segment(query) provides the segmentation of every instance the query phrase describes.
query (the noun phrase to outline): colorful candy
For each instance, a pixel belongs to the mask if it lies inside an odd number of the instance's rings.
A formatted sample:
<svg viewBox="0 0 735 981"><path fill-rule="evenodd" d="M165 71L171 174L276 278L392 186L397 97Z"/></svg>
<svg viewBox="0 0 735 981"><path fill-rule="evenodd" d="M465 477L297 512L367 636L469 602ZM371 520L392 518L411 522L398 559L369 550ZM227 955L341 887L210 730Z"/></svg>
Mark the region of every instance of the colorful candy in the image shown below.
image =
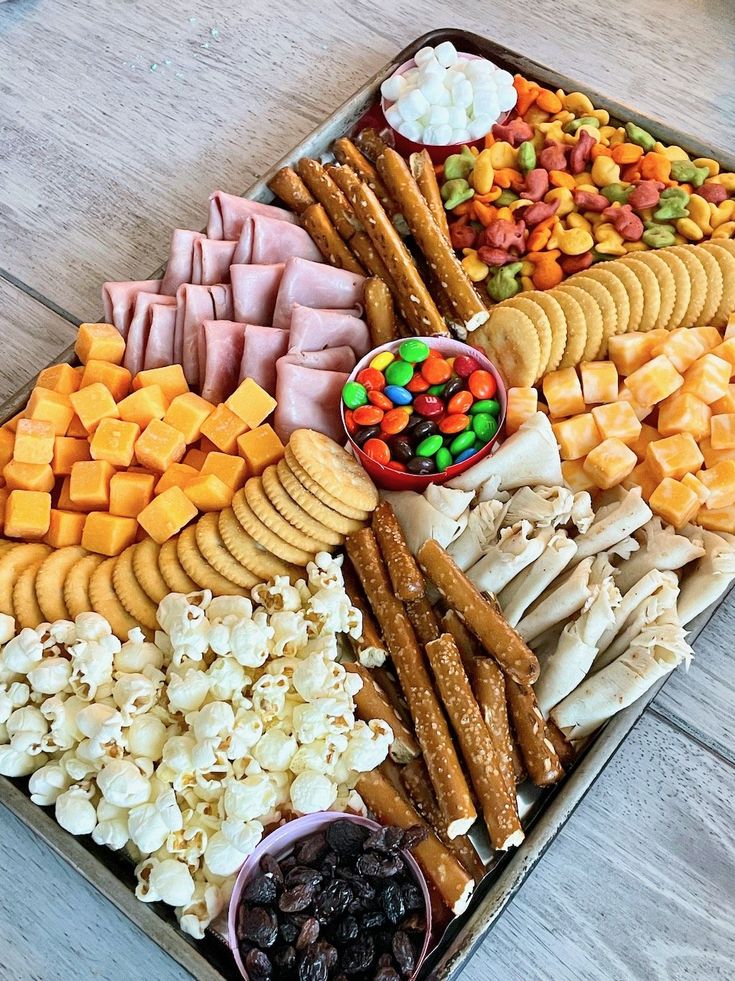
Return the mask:
<svg viewBox="0 0 735 981"><path fill-rule="evenodd" d="M342 398L345 405L350 409L355 409L366 404L368 400L366 388L356 381L352 381L345 384L342 394Z"/></svg>

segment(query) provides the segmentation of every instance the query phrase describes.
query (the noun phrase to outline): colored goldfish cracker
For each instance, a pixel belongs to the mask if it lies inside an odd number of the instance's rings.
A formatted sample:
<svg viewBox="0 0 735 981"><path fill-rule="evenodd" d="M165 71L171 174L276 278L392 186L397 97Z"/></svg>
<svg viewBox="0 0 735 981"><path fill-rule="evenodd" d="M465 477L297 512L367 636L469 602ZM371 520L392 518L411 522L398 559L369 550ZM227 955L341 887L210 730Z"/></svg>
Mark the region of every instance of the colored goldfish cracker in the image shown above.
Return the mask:
<svg viewBox="0 0 735 981"><path fill-rule="evenodd" d="M573 175L564 171L556 170L549 171L549 182L555 187L561 187L573 190L577 185L576 181Z"/></svg>
<svg viewBox="0 0 735 981"><path fill-rule="evenodd" d="M134 391L151 386L160 386L168 404L177 396L190 390L181 365L176 364L153 369L147 369L140 372L134 377L132 386Z"/></svg>
<svg viewBox="0 0 735 981"><path fill-rule="evenodd" d="M228 408L226 404L219 404L201 426L202 436L208 440L214 449L227 453L233 454L237 452L237 439L248 429L248 425L237 415Z"/></svg>
<svg viewBox="0 0 735 981"><path fill-rule="evenodd" d="M641 423L638 419L630 403L621 401L592 407L591 413L603 439L616 438L629 445L637 440L641 432Z"/></svg>
<svg viewBox="0 0 735 981"><path fill-rule="evenodd" d="M730 506L735 503L735 460L723 460L712 467L701 471L696 474L697 479L708 489L709 495L705 504L707 509L717 509Z"/></svg>
<svg viewBox="0 0 735 981"><path fill-rule="evenodd" d="M103 418L119 418L118 408L112 395L107 387L100 382L96 382L68 396L73 410L78 416L88 433L92 434ZM57 435L64 435L64 433L57 433Z"/></svg>
<svg viewBox="0 0 735 981"><path fill-rule="evenodd" d="M83 531L86 519L86 514L81 512L66 511L52 508L50 512L49 528L43 540L53 548L58 549L68 546L81 544Z"/></svg>
<svg viewBox="0 0 735 981"><path fill-rule="evenodd" d="M46 420L21 419L18 423L13 448L13 459L20 463L35 464L50 464L53 458L55 437L52 423Z"/></svg>
<svg viewBox="0 0 735 981"><path fill-rule="evenodd" d="M89 441L85 439L66 436L56 436L54 442L54 449L51 462L53 473L58 476L71 475L71 469L74 463L91 459Z"/></svg>
<svg viewBox="0 0 735 981"><path fill-rule="evenodd" d="M616 401L618 393L619 377L615 364L609 361L587 362L580 366L583 396L586 405L602 404Z"/></svg>
<svg viewBox="0 0 735 981"><path fill-rule="evenodd" d="M125 352L125 340L113 325L105 323L83 323L79 327L75 345L75 351L82 364L86 364L92 359L108 362L117 365L121 365Z"/></svg>
<svg viewBox="0 0 735 981"><path fill-rule="evenodd" d="M688 431L698 441L709 434L712 411L710 407L700 399L690 393L679 391L660 403L657 427L661 436L665 437Z"/></svg>
<svg viewBox="0 0 735 981"><path fill-rule="evenodd" d="M52 423L55 435L66 435L74 414L74 410L70 402L72 395L76 397L78 393L66 394L41 388L37 386L31 394L24 414L26 418L38 420L45 420Z"/></svg>
<svg viewBox="0 0 735 981"><path fill-rule="evenodd" d="M82 546L89 551L111 557L118 555L135 542L138 526L135 518L119 516L102 511L93 511L87 515L82 536Z"/></svg>
<svg viewBox="0 0 735 981"><path fill-rule="evenodd" d="M98 425L90 441L90 454L93 460L105 460L114 466L122 468L128 466L132 463L136 448L136 442L141 433L140 428L137 424L119 419L105 418Z"/></svg>
<svg viewBox="0 0 735 981"><path fill-rule="evenodd" d="M109 391L114 401L119 402L128 395L132 381L132 375L125 367L100 360L91 360L85 366L80 388L83 389L97 383L104 385Z"/></svg>
<svg viewBox="0 0 735 981"><path fill-rule="evenodd" d="M68 395L79 388L81 383L81 374L73 367L65 362L60 364L52 365L42 370L37 377L36 386Z"/></svg>
<svg viewBox="0 0 735 981"><path fill-rule="evenodd" d="M284 446L272 427L268 424L264 424L239 436L237 440L238 453L245 461L248 467L248 474L255 476L260 475L267 467L278 462L284 455Z"/></svg>
<svg viewBox="0 0 735 981"><path fill-rule="evenodd" d="M135 445L135 455L139 463L151 470L164 473L173 463L180 461L186 450L186 444L183 434L173 427L160 420L153 419L148 425L138 439Z"/></svg>
<svg viewBox="0 0 735 981"><path fill-rule="evenodd" d="M169 402L160 385L155 384L147 386L135 391L119 402L118 409L120 416L123 420L137 424L141 429L145 429L150 422L155 419L162 420L165 416L169 406Z"/></svg>
<svg viewBox="0 0 735 981"><path fill-rule="evenodd" d="M183 489L195 478L199 476L199 472L191 466L183 463L173 463L162 475L155 484L154 493L157 495L162 493L170 487L177 486Z"/></svg>
<svg viewBox="0 0 735 981"><path fill-rule="evenodd" d="M214 405L192 392L187 392L175 397L170 404L163 418L164 422L172 426L183 434L187 444L193 443L201 436L201 428L203 424L215 409Z"/></svg>
<svg viewBox="0 0 735 981"><path fill-rule="evenodd" d="M592 413L585 413L551 424L559 447L562 460L574 460L585 456L603 440Z"/></svg>
<svg viewBox="0 0 735 981"><path fill-rule="evenodd" d="M584 413L585 405L581 385L576 370L572 367L549 372L544 378L542 384L544 396L551 416L558 418Z"/></svg>
<svg viewBox="0 0 735 981"><path fill-rule="evenodd" d="M620 484L632 471L637 464L635 453L620 440L616 438L611 438L603 441L588 454L584 462L584 469L596 486L604 490Z"/></svg>
<svg viewBox="0 0 735 981"><path fill-rule="evenodd" d="M645 406L652 406L662 401L684 385L684 379L671 362L665 355L659 355L627 376L625 385L631 392L638 403Z"/></svg>
<svg viewBox="0 0 735 981"><path fill-rule="evenodd" d="M51 496L48 492L14 489L9 494L6 502L4 516L4 534L10 538L18 538L35 540L43 537L48 531L50 523L51 505Z"/></svg>
<svg viewBox="0 0 735 981"><path fill-rule="evenodd" d="M679 480L687 473L696 473L701 468L704 458L694 438L688 433L683 433L663 438L648 445L646 453L646 460L652 472L660 481L667 477L672 477Z"/></svg>
<svg viewBox="0 0 735 981"><path fill-rule="evenodd" d="M716 450L731 449L735 448L735 413L712 415L711 422L710 438L712 447Z"/></svg>
<svg viewBox="0 0 735 981"><path fill-rule="evenodd" d="M630 143L618 143L612 150L612 159L619 165L625 165L637 163L643 155L643 150L640 146Z"/></svg>
<svg viewBox="0 0 735 981"><path fill-rule="evenodd" d="M526 257L534 266L532 277L535 288L542 290L550 289L559 284L565 276L558 261L561 253L557 248L548 252L528 253Z"/></svg>
<svg viewBox="0 0 735 981"><path fill-rule="evenodd" d="M245 460L241 457L214 451L207 455L200 469L202 475L214 474L234 491L242 487L248 474L248 466ZM251 432L256 433L257 429Z"/></svg>
<svg viewBox="0 0 735 981"><path fill-rule="evenodd" d="M115 470L111 463L105 460L79 461L72 466L69 488L69 497L74 504L88 511L97 510L107 510L110 498L110 483Z"/></svg>
<svg viewBox="0 0 735 981"><path fill-rule="evenodd" d="M664 520L678 529L684 526L694 518L700 506L699 499L692 489L688 487L680 481L667 477L657 486L651 495L648 502L652 510Z"/></svg>
<svg viewBox="0 0 735 981"><path fill-rule="evenodd" d="M19 489L49 492L54 488L55 481L53 472L49 464L37 464L21 463L12 459L3 469L3 475L6 485L9 490Z"/></svg>
<svg viewBox="0 0 735 981"><path fill-rule="evenodd" d="M535 102L541 94L541 88L527 80L520 75L515 75L513 84L517 93L516 110L519 116L524 116Z"/></svg>
<svg viewBox="0 0 735 981"><path fill-rule="evenodd" d="M276 407L276 401L251 378L245 378L225 403L226 407L242 420L249 429L255 429L271 414Z"/></svg>
<svg viewBox="0 0 735 981"><path fill-rule="evenodd" d="M226 484L215 474L211 473L206 475L199 474L183 488L185 494L199 510L204 512L225 510L230 504L234 493L233 489Z"/></svg>
<svg viewBox="0 0 735 981"><path fill-rule="evenodd" d="M538 410L538 391L532 387L510 387L507 392L506 416L505 425L508 436L518 430L522 424Z"/></svg>
<svg viewBox="0 0 735 981"><path fill-rule="evenodd" d="M731 374L731 366L729 362L709 352L697 360L688 368L684 375L684 384L683 391L692 393L706 403L709 404L725 396L728 392Z"/></svg>
<svg viewBox="0 0 735 981"><path fill-rule="evenodd" d="M171 487L155 498L140 513L137 518L140 525L158 544L162 544L178 532L196 516L198 512L196 507L179 487Z"/></svg>
<svg viewBox="0 0 735 981"><path fill-rule="evenodd" d="M109 512L116 516L136 518L153 498L156 478L153 474L129 471L113 474L110 484Z"/></svg>

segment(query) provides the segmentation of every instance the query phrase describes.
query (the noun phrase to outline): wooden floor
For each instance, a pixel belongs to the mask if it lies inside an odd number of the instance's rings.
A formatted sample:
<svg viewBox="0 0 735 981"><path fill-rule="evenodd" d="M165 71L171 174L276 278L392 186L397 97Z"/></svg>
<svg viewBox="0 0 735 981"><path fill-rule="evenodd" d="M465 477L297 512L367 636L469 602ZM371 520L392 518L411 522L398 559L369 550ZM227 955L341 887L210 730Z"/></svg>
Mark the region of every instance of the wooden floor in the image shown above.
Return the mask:
<svg viewBox="0 0 735 981"><path fill-rule="evenodd" d="M199 228L205 223L207 194L214 188L240 191L414 36L434 27L458 26L485 34L722 148L735 144L734 6L730 3L651 0L637 5L607 0L538 0L531 4L420 1L400 5L387 0L299 3L294 0L225 0L199 3L78 0L11 0L0 7L0 399L8 396L73 339L75 323L99 315L102 280L144 278L165 254L173 226ZM699 641L692 670L673 677L462 974L462 981L732 979L735 961L733 800L735 796L734 601L718 612ZM182 970L0 807L0 979L49 981L94 978L112 981L182 978Z"/></svg>

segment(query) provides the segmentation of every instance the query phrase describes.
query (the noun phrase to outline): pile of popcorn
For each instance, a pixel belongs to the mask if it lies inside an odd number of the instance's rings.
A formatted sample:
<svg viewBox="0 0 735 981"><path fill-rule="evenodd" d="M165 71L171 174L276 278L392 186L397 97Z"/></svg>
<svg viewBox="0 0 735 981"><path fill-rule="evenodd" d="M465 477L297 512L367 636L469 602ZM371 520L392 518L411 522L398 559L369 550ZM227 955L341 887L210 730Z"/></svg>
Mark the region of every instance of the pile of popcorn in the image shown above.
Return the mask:
<svg viewBox="0 0 735 981"><path fill-rule="evenodd" d="M136 862L137 897L145 902L162 901L174 907L182 929L198 939L229 897L237 871L262 838L265 829L288 817L328 809L365 811L354 787L358 774L377 767L387 756L393 733L383 721L355 721L353 697L363 682L337 662L339 634L361 634L361 614L351 605L343 586L340 560L321 552L294 586L285 577L253 588L252 597L213 597L209 591L168 595L159 606L155 644L136 629L122 645L105 619L93 612L16 633L12 617L0 622L0 772L11 777L30 776L31 800L42 806L54 806L57 822L73 835L90 834L96 843L127 851Z"/></svg>

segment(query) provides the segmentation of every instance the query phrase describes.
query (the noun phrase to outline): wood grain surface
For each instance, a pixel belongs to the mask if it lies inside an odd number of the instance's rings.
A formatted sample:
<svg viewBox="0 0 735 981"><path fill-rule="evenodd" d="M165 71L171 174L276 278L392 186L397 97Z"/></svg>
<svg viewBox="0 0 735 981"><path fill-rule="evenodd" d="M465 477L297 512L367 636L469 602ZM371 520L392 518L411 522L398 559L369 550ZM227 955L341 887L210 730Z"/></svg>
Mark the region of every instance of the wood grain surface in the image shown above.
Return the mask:
<svg viewBox="0 0 735 981"><path fill-rule="evenodd" d="M401 5L382 0L328 0L309 5L288 0L193 3L83 0L11 0L0 8L0 399L7 397L73 340L73 323L99 315L102 280L146 277L165 256L172 227L202 227L210 190L241 191L412 38L437 26L463 27L493 38L719 147L735 144L734 4L715 1L648 0L645 4L543 0L530 4L423 1ZM462 974L462 981L713 979L732 977L735 945L731 908L735 876L730 811L735 786L732 702L735 683L732 653L735 601L720 610L697 643L697 657L688 675L676 674ZM101 978L105 981L181 978L184 972L0 807L0 883L0 981Z"/></svg>

